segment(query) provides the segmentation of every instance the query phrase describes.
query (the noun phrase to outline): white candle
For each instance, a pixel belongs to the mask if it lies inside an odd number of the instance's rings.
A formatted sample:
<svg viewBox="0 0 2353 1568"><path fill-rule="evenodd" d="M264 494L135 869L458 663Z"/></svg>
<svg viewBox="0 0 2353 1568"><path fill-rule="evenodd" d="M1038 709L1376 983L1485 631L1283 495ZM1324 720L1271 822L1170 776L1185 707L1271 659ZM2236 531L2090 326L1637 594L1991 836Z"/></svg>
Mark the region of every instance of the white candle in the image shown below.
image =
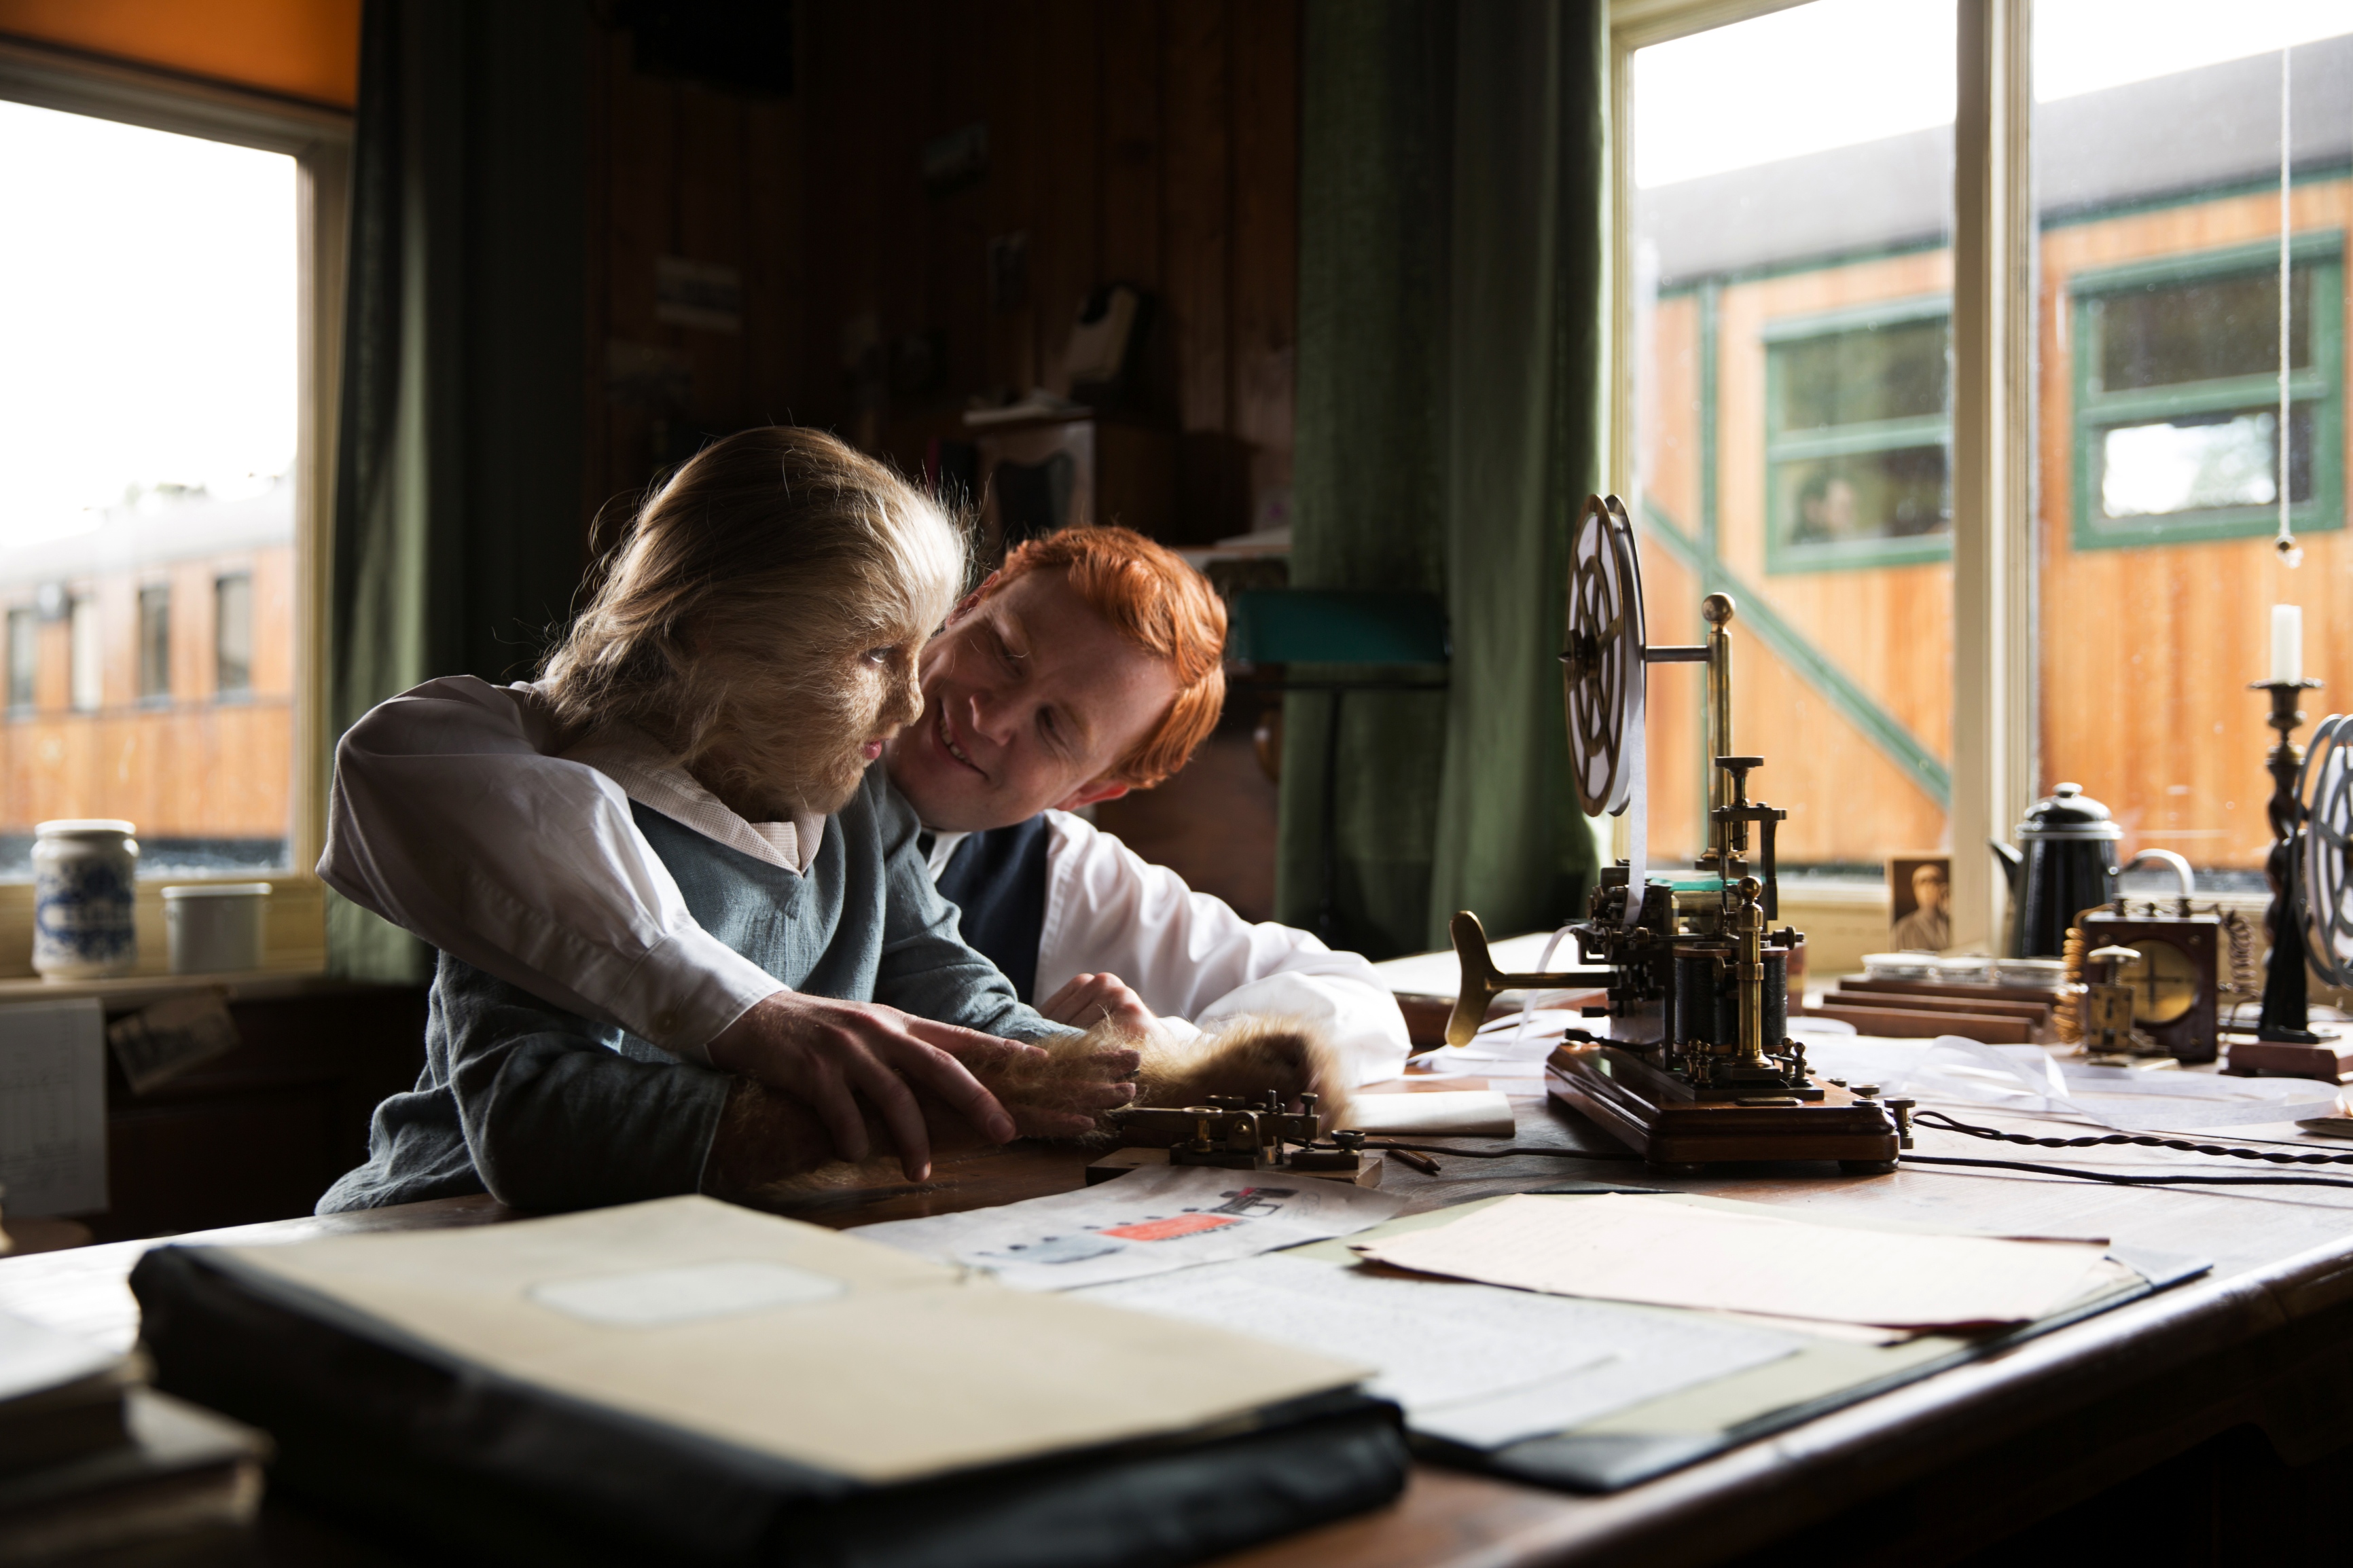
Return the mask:
<svg viewBox="0 0 2353 1568"><path fill-rule="evenodd" d="M2272 614L2271 681L2294 684L2302 679L2302 614L2300 605L2280 605L2274 606Z"/></svg>

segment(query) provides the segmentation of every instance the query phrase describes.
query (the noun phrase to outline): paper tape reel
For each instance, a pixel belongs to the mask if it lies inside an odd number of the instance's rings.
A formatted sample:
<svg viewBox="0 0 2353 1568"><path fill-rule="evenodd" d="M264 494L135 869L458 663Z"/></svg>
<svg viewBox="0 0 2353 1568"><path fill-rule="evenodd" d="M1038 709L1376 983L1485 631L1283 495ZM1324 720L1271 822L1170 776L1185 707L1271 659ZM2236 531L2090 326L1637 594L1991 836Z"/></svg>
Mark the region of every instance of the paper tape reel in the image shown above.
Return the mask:
<svg viewBox="0 0 2353 1568"><path fill-rule="evenodd" d="M2304 864L2296 868L2303 884L2302 928L2312 969L2327 984L2339 987L2353 985L2353 714L2327 718L2314 734L2298 783L2298 795L2304 810Z"/></svg>
<svg viewBox="0 0 2353 1568"><path fill-rule="evenodd" d="M1571 771L1580 807L1588 816L1618 815L1627 810L1635 771L1632 762L1640 739L1645 641L1641 576L1632 524L1615 496L1589 498L1572 534L1567 591L1567 647L1561 657Z"/></svg>

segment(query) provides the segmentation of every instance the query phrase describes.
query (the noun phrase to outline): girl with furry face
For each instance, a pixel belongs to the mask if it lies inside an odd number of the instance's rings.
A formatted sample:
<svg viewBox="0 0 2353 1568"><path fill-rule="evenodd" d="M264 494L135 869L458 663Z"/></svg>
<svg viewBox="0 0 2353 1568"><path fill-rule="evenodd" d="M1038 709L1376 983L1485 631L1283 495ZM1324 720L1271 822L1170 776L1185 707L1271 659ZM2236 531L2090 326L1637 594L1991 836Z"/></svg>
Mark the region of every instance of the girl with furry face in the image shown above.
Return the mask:
<svg viewBox="0 0 2353 1568"><path fill-rule="evenodd" d="M809 820L840 810L889 740L923 711L916 673L921 648L955 605L967 567L962 536L940 510L883 467L820 434L778 426L732 437L698 454L645 507L603 572L593 600L543 670L558 718L584 732L624 722L652 737L724 805L749 822Z"/></svg>

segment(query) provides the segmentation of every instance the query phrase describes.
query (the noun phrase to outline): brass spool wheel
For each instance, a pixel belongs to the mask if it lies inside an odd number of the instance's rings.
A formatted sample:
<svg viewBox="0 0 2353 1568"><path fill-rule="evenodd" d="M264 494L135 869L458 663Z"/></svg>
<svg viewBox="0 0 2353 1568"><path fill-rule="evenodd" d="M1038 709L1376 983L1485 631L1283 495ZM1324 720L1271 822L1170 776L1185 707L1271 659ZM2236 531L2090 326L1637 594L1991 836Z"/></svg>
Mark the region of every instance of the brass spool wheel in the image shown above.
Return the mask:
<svg viewBox="0 0 2353 1568"><path fill-rule="evenodd" d="M1581 809L1588 816L1619 815L1627 808L1631 789L1630 757L1638 710L1638 682L1643 680L1645 639L1639 562L1630 521L1616 498L1590 497L1572 533L1567 586L1567 646L1561 656L1571 772Z"/></svg>
<svg viewBox="0 0 2353 1568"><path fill-rule="evenodd" d="M2304 862L2301 868L2301 923L2311 967L2325 984L2338 987L2353 986L2353 715L2334 715L2325 720L2315 733L2297 785L2303 814Z"/></svg>

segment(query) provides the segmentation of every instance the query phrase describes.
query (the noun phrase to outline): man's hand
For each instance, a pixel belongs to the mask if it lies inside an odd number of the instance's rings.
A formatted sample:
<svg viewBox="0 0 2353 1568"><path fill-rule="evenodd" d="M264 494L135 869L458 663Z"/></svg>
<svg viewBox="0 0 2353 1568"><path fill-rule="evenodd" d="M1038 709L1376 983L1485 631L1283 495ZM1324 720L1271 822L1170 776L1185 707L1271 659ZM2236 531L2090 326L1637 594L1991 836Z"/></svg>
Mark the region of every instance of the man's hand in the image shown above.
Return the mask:
<svg viewBox="0 0 2353 1568"><path fill-rule="evenodd" d="M839 1159L866 1159L871 1149L859 1096L880 1116L910 1181L925 1180L931 1172L930 1138L913 1086L941 1103L992 1142L1007 1142L1018 1135L1014 1120L958 1058L987 1068L1044 1055L1038 1047L911 1016L880 1004L850 1002L782 991L756 1004L710 1043L712 1065L781 1089L806 1104L824 1127Z"/></svg>
<svg viewBox="0 0 2353 1568"><path fill-rule="evenodd" d="M1107 1021L1132 1032L1149 1035L1155 1032L1157 1018L1145 1007L1136 994L1115 975L1108 973L1082 973L1074 977L1052 996L1037 1005L1036 1011L1050 1020L1085 1029Z"/></svg>

